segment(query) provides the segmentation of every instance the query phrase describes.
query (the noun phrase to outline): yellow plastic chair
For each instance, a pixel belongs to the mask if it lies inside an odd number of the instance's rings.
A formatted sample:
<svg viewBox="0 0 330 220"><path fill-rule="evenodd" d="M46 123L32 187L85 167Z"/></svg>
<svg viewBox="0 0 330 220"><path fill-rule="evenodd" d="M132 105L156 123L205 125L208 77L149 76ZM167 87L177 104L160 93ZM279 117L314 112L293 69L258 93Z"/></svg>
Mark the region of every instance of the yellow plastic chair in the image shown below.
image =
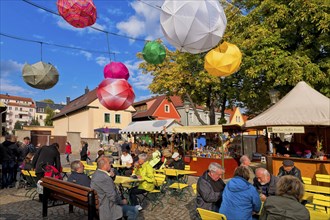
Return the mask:
<svg viewBox="0 0 330 220"><path fill-rule="evenodd" d="M184 193L184 189L188 187L189 185L185 183L181 183L179 180L179 176L177 170L173 169L166 169L165 174L166 172L166 176L168 176L172 177L172 183L167 187L172 191L172 195L176 196L179 199L177 200L181 200L183 197Z"/></svg>
<svg viewBox="0 0 330 220"><path fill-rule="evenodd" d="M305 185L306 184L307 184L311 185L312 183L312 178L306 177L302 177L302 179Z"/></svg>
<svg viewBox="0 0 330 220"><path fill-rule="evenodd" d="M185 170L191 170L190 165L185 165Z"/></svg>
<svg viewBox="0 0 330 220"><path fill-rule="evenodd" d="M27 192L25 194L26 197L30 197L30 198L34 199L34 198L37 194L36 187L37 189L37 184L35 171L21 170L21 172L25 179L27 183Z"/></svg>
<svg viewBox="0 0 330 220"><path fill-rule="evenodd" d="M197 208L197 212L198 212L202 220L227 220L226 216L223 214L222 214L215 212L207 210L201 208Z"/></svg>
<svg viewBox="0 0 330 220"><path fill-rule="evenodd" d="M80 161L84 166L88 165L87 161Z"/></svg>
<svg viewBox="0 0 330 220"><path fill-rule="evenodd" d="M310 214L310 220L330 220L330 215L326 213L324 213L317 211L309 209L308 210Z"/></svg>
<svg viewBox="0 0 330 220"><path fill-rule="evenodd" d="M319 194L314 194L312 204L306 204L306 208L329 214L330 212L330 196L327 196Z"/></svg>
<svg viewBox="0 0 330 220"><path fill-rule="evenodd" d="M315 177L316 175L316 179L319 185L320 182L326 183L330 183L330 175L324 174L316 174Z"/></svg>
<svg viewBox="0 0 330 220"><path fill-rule="evenodd" d="M153 210L157 205L161 205L163 207L162 199L165 194L164 187L165 189L166 180L166 176L163 174L154 173L155 183L155 189L143 195L144 197L142 201L143 204L143 200L146 199L151 203L151 210Z"/></svg>

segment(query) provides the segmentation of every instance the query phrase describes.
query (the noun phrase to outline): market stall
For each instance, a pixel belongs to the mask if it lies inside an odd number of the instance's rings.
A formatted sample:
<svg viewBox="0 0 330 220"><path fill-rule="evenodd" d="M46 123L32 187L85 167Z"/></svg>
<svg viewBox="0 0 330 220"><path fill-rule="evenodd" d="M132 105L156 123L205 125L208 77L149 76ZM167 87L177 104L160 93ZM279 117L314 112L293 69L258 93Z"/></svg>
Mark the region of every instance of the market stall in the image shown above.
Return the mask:
<svg viewBox="0 0 330 220"><path fill-rule="evenodd" d="M233 177L234 171L238 165L238 161L231 157L225 153L224 145L221 140L220 135L223 131L223 126L219 125L204 125L202 126L185 126L173 128L173 133L184 133L188 134L197 133L215 133L218 138L218 142L217 147L219 151L218 151L213 148L212 149L208 148L202 151L187 151L185 157L185 162L190 166L191 170L197 171L197 173L192 175L201 176L208 168L208 167L211 162L215 162L221 164L225 169L225 178L229 178Z"/></svg>
<svg viewBox="0 0 330 220"><path fill-rule="evenodd" d="M291 91L278 102L256 117L246 122L245 127L261 129L267 128L267 132L279 134L279 133L294 134L293 139L297 147L296 151L304 152L305 148L313 152L313 159L300 159L292 157L291 159L297 161L297 167L301 168L302 176L314 178L316 173L330 174L329 169L319 169L319 166L330 166L330 160L320 162L317 157L318 153L330 154L330 99L320 93L312 88L304 82L299 82ZM274 175L277 175L279 165L283 159L283 157L278 157L274 153L274 156L267 156L268 169L270 169ZM315 169L308 169L308 167L315 167Z"/></svg>

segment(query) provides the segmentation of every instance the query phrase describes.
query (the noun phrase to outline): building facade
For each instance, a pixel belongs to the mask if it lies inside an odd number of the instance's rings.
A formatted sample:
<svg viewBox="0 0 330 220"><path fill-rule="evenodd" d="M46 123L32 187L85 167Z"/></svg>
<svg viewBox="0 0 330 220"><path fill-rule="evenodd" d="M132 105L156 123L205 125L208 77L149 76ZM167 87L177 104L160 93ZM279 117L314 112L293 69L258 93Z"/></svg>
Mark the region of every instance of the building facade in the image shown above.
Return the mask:
<svg viewBox="0 0 330 220"><path fill-rule="evenodd" d="M31 121L32 121L33 117L35 117L36 106L34 101L30 98L22 97L18 96L14 96L7 94L0 94L0 101L4 103L7 107L6 118L6 131L9 133L13 133L13 132L15 125L18 121L23 125L30 125Z"/></svg>
<svg viewBox="0 0 330 220"><path fill-rule="evenodd" d="M58 114L60 111L65 105L59 104L55 104L43 102L36 101L36 110L35 119L37 119L40 125L41 126L45 126L45 119L47 116L46 110L47 108L48 107L53 110L55 114Z"/></svg>

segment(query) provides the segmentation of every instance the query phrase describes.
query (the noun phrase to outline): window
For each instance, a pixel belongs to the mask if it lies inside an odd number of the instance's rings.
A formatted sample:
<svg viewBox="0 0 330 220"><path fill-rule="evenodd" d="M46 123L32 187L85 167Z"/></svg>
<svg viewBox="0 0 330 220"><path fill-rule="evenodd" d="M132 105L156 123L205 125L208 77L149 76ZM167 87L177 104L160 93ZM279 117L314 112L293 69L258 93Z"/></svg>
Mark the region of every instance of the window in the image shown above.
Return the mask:
<svg viewBox="0 0 330 220"><path fill-rule="evenodd" d="M115 114L115 123L121 123L121 117L120 116L122 115L118 114Z"/></svg>
<svg viewBox="0 0 330 220"><path fill-rule="evenodd" d="M29 109L30 112L33 112L33 109Z"/></svg>
<svg viewBox="0 0 330 220"><path fill-rule="evenodd" d="M18 107L15 107L16 112L18 109Z"/></svg>
<svg viewBox="0 0 330 220"><path fill-rule="evenodd" d="M110 123L110 114L109 113L105 113L104 116L104 122L106 123Z"/></svg>
<svg viewBox="0 0 330 220"><path fill-rule="evenodd" d="M165 112L168 113L170 112L170 108L169 105L164 105L165 109Z"/></svg>
<svg viewBox="0 0 330 220"><path fill-rule="evenodd" d="M40 114L39 119L41 119L42 121L43 117L42 114L41 116Z"/></svg>
<svg viewBox="0 0 330 220"><path fill-rule="evenodd" d="M23 111L22 107L21 109L20 107L20 111Z"/></svg>
<svg viewBox="0 0 330 220"><path fill-rule="evenodd" d="M240 116L236 116L236 122L240 122Z"/></svg>
<svg viewBox="0 0 330 220"><path fill-rule="evenodd" d="M9 110L12 110L12 107L9 107Z"/></svg>

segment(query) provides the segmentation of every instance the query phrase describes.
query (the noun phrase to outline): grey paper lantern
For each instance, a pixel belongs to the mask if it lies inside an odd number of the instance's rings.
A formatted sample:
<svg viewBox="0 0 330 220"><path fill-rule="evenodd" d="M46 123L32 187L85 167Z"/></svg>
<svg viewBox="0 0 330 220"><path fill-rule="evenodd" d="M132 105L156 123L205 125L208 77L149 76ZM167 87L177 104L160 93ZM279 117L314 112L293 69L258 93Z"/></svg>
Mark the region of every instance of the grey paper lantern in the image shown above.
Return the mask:
<svg viewBox="0 0 330 220"><path fill-rule="evenodd" d="M41 61L32 65L26 64L24 66L22 72L23 78L25 82L29 85L34 88L46 90L51 88L55 85L56 85L59 79L59 74L56 68L52 65L48 63L48 64Z"/></svg>

